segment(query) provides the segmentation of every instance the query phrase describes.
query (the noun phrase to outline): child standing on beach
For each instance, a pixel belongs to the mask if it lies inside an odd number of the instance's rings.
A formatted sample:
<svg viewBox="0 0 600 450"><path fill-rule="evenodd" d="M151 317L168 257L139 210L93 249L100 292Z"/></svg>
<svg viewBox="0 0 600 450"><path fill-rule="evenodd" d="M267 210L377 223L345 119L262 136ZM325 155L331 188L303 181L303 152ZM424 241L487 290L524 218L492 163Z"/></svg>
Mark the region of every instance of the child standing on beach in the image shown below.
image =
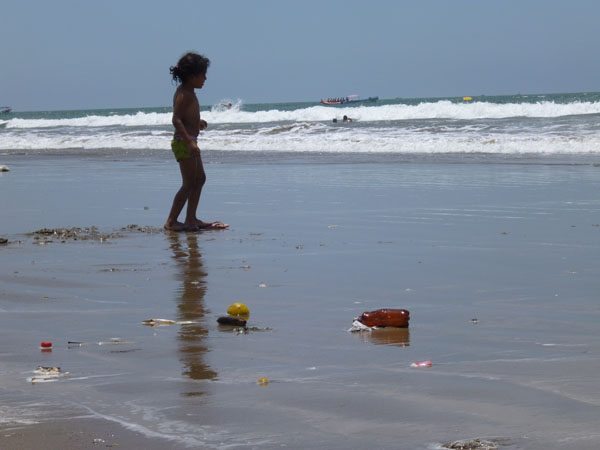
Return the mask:
<svg viewBox="0 0 600 450"><path fill-rule="evenodd" d="M173 99L173 113L172 122L176 130L171 145L174 155L179 164L182 180L182 186L175 195L171 209L164 228L168 230L179 231L197 231L203 229L226 229L228 225L218 222L204 222L196 218L196 212L206 177L197 141L200 130L207 129L207 122L201 119L199 103L194 90L202 88L206 80L206 73L210 63L209 59L199 54L191 52L182 56L176 65L169 68L174 81L180 83L175 92ZM187 201L186 220L182 223L177 219Z"/></svg>

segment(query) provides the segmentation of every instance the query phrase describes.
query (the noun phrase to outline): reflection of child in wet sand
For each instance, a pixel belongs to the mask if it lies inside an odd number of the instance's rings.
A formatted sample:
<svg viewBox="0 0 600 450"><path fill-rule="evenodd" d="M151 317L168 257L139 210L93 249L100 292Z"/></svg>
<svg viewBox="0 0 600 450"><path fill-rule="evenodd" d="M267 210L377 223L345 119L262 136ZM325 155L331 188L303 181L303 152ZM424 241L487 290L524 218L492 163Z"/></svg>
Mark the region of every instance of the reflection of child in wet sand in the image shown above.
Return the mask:
<svg viewBox="0 0 600 450"><path fill-rule="evenodd" d="M200 130L207 129L207 123L200 118L200 106L194 90L202 88L206 80L206 73L210 62L208 58L195 53L187 53L181 57L176 66L171 67L170 71L174 80L180 83L175 92L173 99L173 113L172 122L176 130L171 145L174 155L179 164L182 180L182 186L175 195L170 213L164 226L166 230L183 231L195 231L203 229L223 229L229 226L220 222L204 222L196 218L196 213L201 193L206 177L197 141ZM185 222L181 223L177 219L187 201L187 208Z"/></svg>

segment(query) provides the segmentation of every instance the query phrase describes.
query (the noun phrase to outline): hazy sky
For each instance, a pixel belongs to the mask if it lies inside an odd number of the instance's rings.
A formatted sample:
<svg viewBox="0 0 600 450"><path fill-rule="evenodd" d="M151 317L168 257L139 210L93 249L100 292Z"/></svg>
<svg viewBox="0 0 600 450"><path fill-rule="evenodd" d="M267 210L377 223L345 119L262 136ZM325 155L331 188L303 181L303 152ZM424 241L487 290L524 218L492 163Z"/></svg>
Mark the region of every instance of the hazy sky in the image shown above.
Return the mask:
<svg viewBox="0 0 600 450"><path fill-rule="evenodd" d="M173 88L168 70L186 50L197 50L212 59L207 84L198 93L202 103L212 103L224 98L241 99L246 103L300 101L317 101L320 97L356 94L383 98L600 91L600 25L600 1L594 0L388 0L301 0L236 1L168 0L3 0L0 16L0 105L11 105L17 110L40 110L158 106L170 105Z"/></svg>

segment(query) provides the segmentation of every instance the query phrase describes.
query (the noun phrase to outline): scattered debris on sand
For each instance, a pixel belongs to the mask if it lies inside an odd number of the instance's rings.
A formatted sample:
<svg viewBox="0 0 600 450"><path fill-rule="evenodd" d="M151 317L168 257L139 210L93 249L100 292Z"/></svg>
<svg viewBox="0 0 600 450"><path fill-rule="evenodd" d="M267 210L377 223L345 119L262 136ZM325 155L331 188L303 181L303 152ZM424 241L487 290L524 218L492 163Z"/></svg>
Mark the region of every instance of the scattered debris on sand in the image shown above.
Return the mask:
<svg viewBox="0 0 600 450"><path fill-rule="evenodd" d="M128 233L143 233L154 234L163 232L163 228L148 226L142 226L135 224L131 224L117 230L102 232L97 226L85 227L55 228L42 228L26 234L28 236L33 237L34 242L39 245L45 245L56 241L63 243L70 241L88 241L105 242L111 239L121 238Z"/></svg>
<svg viewBox="0 0 600 450"><path fill-rule="evenodd" d="M131 341L124 340L118 337L114 337L107 341L99 341L98 344L99 346L106 345L115 345L128 344L132 344L135 342Z"/></svg>
<svg viewBox="0 0 600 450"><path fill-rule="evenodd" d="M125 227L121 228L121 231L126 232L148 233L151 234L160 233L164 232L164 229L160 227L144 226L139 225L135 224L130 224Z"/></svg>
<svg viewBox="0 0 600 450"><path fill-rule="evenodd" d="M246 326L247 321L244 319L240 317L225 316L221 316L217 318L217 322L221 325L229 326L244 327Z"/></svg>
<svg viewBox="0 0 600 450"><path fill-rule="evenodd" d="M183 325L194 324L198 322L190 321L179 321L168 319L152 318L141 321L143 325L155 327L160 326Z"/></svg>
<svg viewBox="0 0 600 450"><path fill-rule="evenodd" d="M62 242L82 240L80 241L90 240L102 242L111 238L119 237L119 234L115 233L101 233L97 227L93 226L92 227L52 228L43 228L27 234L29 236L33 236L34 241L41 245L52 242L55 240Z"/></svg>
<svg viewBox="0 0 600 450"><path fill-rule="evenodd" d="M69 372L63 372L60 367L54 367L38 366L36 370L33 370L34 376L27 378L27 381L33 384L37 383L57 381L60 378L69 374Z"/></svg>
<svg viewBox="0 0 600 450"><path fill-rule="evenodd" d="M272 331L273 329L269 327L245 326L247 327L235 327L231 329L232 332L237 335L243 335L255 332L265 332Z"/></svg>
<svg viewBox="0 0 600 450"><path fill-rule="evenodd" d="M449 443L443 444L443 447L448 449L455 450L498 450L498 444L494 441L478 438L473 439L469 439L454 441Z"/></svg>

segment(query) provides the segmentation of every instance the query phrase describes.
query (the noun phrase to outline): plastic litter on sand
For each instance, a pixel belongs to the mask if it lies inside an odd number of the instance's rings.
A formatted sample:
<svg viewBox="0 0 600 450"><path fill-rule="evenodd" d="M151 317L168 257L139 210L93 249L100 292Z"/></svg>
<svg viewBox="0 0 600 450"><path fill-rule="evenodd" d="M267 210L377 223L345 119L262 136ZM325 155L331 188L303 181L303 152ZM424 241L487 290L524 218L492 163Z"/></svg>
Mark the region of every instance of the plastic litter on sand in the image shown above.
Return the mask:
<svg viewBox="0 0 600 450"><path fill-rule="evenodd" d="M33 384L37 383L50 382L58 381L59 378L65 376L69 374L69 372L62 372L60 367L51 367L39 366L34 372L33 370L34 376L27 378L27 381Z"/></svg>
<svg viewBox="0 0 600 450"><path fill-rule="evenodd" d="M432 361L428 360L424 361L418 361L411 363L410 367L417 368L427 368L432 366Z"/></svg>
<svg viewBox="0 0 600 450"><path fill-rule="evenodd" d="M131 341L127 341L117 337L113 338L109 338L111 339L108 341L102 341L98 342L98 345L113 345L128 344L132 344L135 342Z"/></svg>
<svg viewBox="0 0 600 450"><path fill-rule="evenodd" d="M249 318L250 312L248 306L243 303L239 302L236 302L228 306L227 313L227 314L231 316L240 316L245 318Z"/></svg>
<svg viewBox="0 0 600 450"><path fill-rule="evenodd" d="M180 325L184 325L198 323L193 321L179 321L168 319L154 318L150 318L152 319L147 319L142 321L142 325L153 326L163 326Z"/></svg>

